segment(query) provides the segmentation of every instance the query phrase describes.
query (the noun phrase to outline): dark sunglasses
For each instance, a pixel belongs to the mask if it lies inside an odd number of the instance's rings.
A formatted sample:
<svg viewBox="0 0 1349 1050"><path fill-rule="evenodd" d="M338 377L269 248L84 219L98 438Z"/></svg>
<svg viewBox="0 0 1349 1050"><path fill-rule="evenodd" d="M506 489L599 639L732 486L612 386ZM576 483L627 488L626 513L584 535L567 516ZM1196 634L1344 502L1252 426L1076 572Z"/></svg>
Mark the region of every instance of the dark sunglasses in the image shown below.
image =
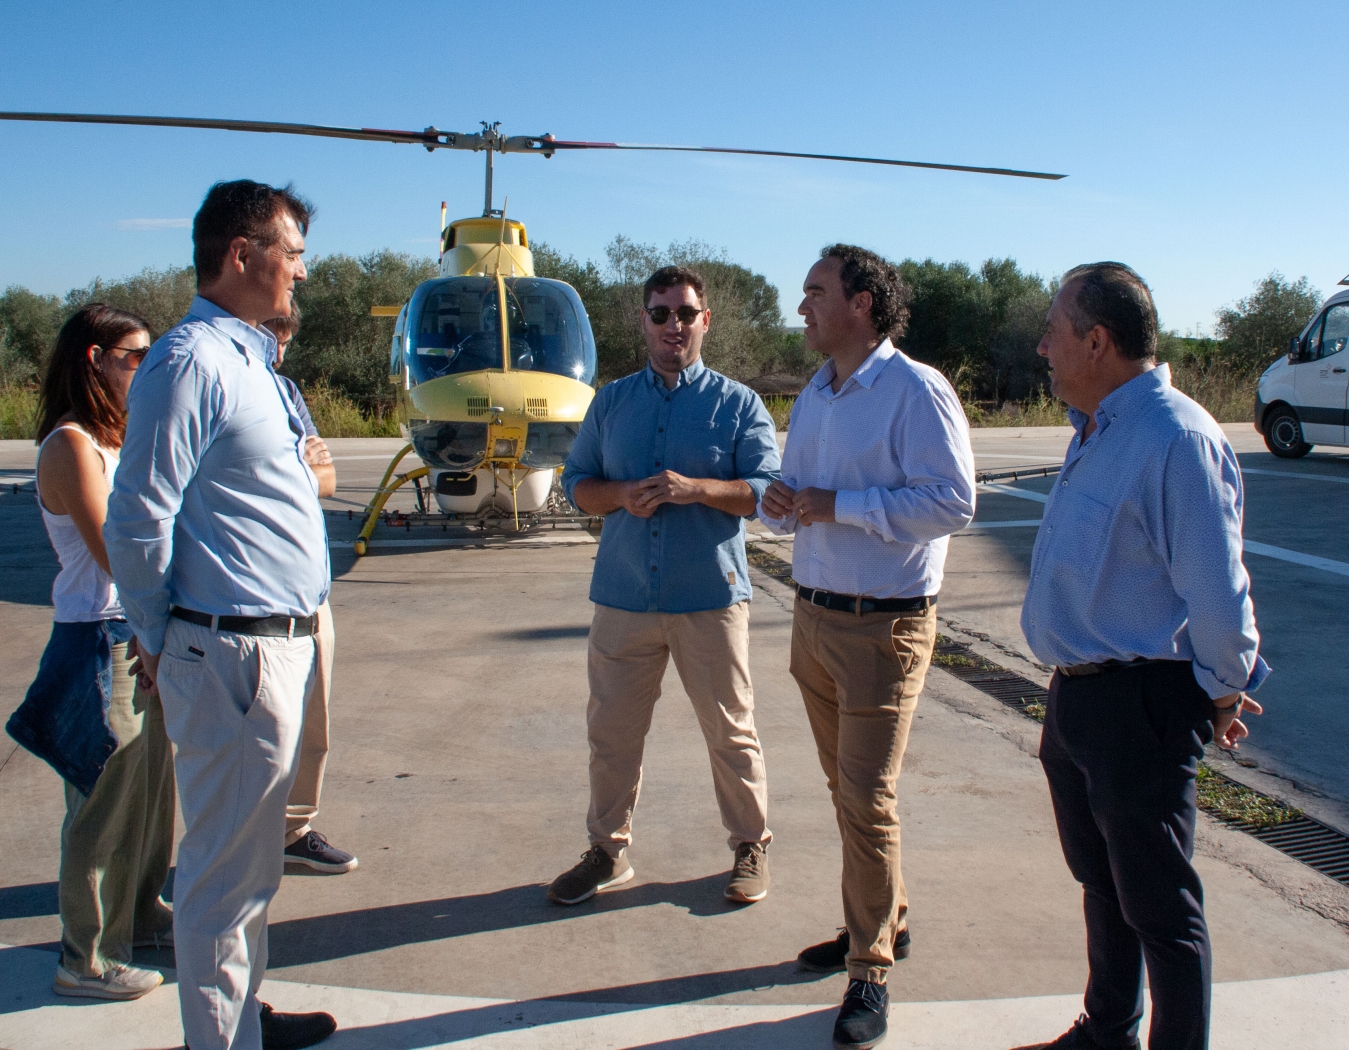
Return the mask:
<svg viewBox="0 0 1349 1050"><path fill-rule="evenodd" d="M689 305L684 305L672 310L669 306L659 305L655 307L643 308L656 326L663 326L668 322L672 313L683 326L691 326L704 311L703 309Z"/></svg>

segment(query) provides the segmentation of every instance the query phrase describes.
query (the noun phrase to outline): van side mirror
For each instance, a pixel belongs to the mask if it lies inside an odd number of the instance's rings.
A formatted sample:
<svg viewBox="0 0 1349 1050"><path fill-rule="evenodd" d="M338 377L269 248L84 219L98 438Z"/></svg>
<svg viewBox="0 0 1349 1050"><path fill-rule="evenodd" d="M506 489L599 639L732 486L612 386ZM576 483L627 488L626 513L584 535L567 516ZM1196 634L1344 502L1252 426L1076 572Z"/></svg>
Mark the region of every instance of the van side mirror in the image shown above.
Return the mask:
<svg viewBox="0 0 1349 1050"><path fill-rule="evenodd" d="M1294 364L1303 359L1304 352L1304 348L1297 335L1290 338L1288 353L1288 360L1290 364Z"/></svg>

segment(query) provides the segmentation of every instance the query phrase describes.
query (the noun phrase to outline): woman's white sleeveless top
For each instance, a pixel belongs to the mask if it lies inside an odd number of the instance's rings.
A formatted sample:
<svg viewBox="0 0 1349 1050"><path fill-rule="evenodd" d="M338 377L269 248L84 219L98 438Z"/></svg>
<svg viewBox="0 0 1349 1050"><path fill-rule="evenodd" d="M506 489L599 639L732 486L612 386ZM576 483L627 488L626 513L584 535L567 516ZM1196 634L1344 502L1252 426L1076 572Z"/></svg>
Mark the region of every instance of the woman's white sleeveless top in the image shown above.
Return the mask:
<svg viewBox="0 0 1349 1050"><path fill-rule="evenodd" d="M125 615L111 577L98 565L70 516L53 514L43 505L39 490L38 499L46 529L61 566L53 586L54 621L63 623L84 622L121 618ZM110 491L119 458L118 452L103 448L77 423L65 423L58 426L47 436L39 450L39 464L42 449L55 432L66 429L75 430L89 440L102 459L106 481Z"/></svg>

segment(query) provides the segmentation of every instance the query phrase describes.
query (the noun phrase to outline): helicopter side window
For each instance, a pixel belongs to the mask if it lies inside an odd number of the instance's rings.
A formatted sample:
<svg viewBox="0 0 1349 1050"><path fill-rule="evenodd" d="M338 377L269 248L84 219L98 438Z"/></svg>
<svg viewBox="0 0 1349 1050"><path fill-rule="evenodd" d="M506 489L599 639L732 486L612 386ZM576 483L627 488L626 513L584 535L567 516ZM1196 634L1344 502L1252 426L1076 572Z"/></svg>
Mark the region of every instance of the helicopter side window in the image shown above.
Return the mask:
<svg viewBox="0 0 1349 1050"><path fill-rule="evenodd" d="M583 306L574 290L562 282L538 278L515 278L506 280L508 317L513 368L556 374L589 384L594 380L597 367L593 337Z"/></svg>
<svg viewBox="0 0 1349 1050"><path fill-rule="evenodd" d="M501 368L501 344L498 326L498 307L495 282L484 278L453 278L434 284L425 295L409 355L413 380L423 382L446 375Z"/></svg>

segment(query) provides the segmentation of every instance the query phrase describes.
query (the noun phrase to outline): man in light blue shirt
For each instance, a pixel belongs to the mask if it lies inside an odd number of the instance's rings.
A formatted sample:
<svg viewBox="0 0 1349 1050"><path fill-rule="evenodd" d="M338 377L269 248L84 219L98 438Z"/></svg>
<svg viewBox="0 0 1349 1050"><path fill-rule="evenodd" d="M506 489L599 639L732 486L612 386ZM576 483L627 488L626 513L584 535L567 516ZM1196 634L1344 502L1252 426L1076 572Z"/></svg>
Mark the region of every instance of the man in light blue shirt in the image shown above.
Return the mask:
<svg viewBox="0 0 1349 1050"><path fill-rule="evenodd" d="M304 463L305 431L274 370L275 338L257 325L291 310L294 282L307 276L301 257L311 208L295 194L245 180L212 186L193 224L198 293L186 318L153 345L129 393L127 428L104 531L110 563L139 649L141 666L162 697L186 830L179 848L174 899L174 936L179 994L186 1041L195 1050L252 1050L309 1046L331 1034L336 1025L329 1014L279 1014L255 998L265 971L267 906L280 884L286 805L315 658L315 613L328 594L329 578L326 536L315 475Z"/></svg>
<svg viewBox="0 0 1349 1050"><path fill-rule="evenodd" d="M1076 267L1065 274L1038 351L1050 361L1053 393L1066 402L1076 431L1046 507L1034 549L1021 626L1036 657L1055 666L1040 750L1066 861L1083 888L1090 972L1082 1018L1047 1049L1137 1047L1146 963L1153 1004L1149 1046L1171 1050L1203 1050L1209 1038L1211 955L1199 877L1192 865L1196 812L1195 772L1205 745L1216 737L1232 748L1248 733L1239 716L1262 708L1244 694L1266 678L1242 554L1242 484L1239 464L1219 427L1204 409L1172 387L1167 364L1156 365L1157 316L1149 290L1137 273L1117 262Z"/></svg>
<svg viewBox="0 0 1349 1050"><path fill-rule="evenodd" d="M704 366L700 349L711 318L701 276L683 267L658 269L644 287L643 327L650 367L601 388L589 408L561 479L568 498L584 512L606 517L589 595L597 607L589 638L590 846L579 864L553 881L548 896L559 904L575 904L634 876L626 853L641 779L643 745L666 666L671 656L698 715L709 750L716 794L735 859L725 896L740 903L761 900L768 890L765 766L753 718L753 696L748 667L748 603L751 594L744 543L745 521L781 465L773 421L756 393Z"/></svg>

